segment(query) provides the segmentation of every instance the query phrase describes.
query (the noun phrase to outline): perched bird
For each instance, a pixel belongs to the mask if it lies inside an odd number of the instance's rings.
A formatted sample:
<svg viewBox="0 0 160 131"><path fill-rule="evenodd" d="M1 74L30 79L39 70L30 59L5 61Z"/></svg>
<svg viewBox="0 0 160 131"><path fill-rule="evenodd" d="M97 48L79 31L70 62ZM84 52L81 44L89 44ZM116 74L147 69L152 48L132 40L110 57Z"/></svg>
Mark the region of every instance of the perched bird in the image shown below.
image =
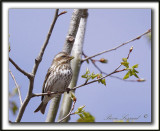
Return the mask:
<svg viewBox="0 0 160 131"><path fill-rule="evenodd" d="M70 62L74 57L72 56L68 56L70 55L65 52L59 52L54 58L52 62L51 66L48 70L47 74L46 74L42 89L42 93L57 92L61 92L66 90L70 83L72 78L72 71L71 67ZM42 101L38 107L34 112L42 111L40 112L43 114L45 113L45 109L49 101L50 100L58 94L49 94L51 95L46 95L41 97L41 101Z"/></svg>

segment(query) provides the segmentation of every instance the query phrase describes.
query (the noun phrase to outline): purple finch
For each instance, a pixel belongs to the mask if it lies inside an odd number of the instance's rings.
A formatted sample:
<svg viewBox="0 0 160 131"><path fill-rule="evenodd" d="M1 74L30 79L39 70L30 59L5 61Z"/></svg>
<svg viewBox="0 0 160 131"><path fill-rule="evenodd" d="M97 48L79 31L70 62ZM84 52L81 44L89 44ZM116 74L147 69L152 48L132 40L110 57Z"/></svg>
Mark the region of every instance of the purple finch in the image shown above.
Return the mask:
<svg viewBox="0 0 160 131"><path fill-rule="evenodd" d="M55 92L59 92L66 91L66 90L70 83L72 78L72 71L71 67L70 62L74 57L72 56L68 56L70 55L65 52L59 52L54 58L50 68L48 70L47 74L46 74L42 89L42 93ZM42 101L38 107L34 112L38 112L39 111L43 114L45 113L45 109L49 101L58 94L53 94L49 95L46 95L41 97L41 101Z"/></svg>

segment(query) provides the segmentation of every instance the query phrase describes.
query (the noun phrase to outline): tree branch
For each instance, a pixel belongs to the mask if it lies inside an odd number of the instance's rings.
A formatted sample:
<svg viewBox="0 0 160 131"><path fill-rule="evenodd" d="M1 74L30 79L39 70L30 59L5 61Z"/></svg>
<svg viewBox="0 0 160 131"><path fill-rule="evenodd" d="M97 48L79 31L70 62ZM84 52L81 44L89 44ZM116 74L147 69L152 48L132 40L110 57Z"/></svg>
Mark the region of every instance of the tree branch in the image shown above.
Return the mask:
<svg viewBox="0 0 160 131"><path fill-rule="evenodd" d="M74 43L75 39L78 29L80 21L80 20L82 13L82 9L74 9L70 22L69 30L67 36L63 47L63 51L68 53L69 54L70 54ZM59 103L61 98L61 95L57 96L57 97L52 99L50 105L46 120L46 122L54 122L55 120L54 118L56 117L57 111L59 107ZM55 106L54 107L54 108L51 107Z"/></svg>
<svg viewBox="0 0 160 131"><path fill-rule="evenodd" d="M54 27L56 22L59 15L58 14L59 9L56 9L53 21L50 27L50 29L47 36L46 41L44 43L38 56L35 60L35 64L32 71L33 75L35 75L37 71L39 64L41 61L45 50L47 45L48 45L49 40L52 33L52 31Z"/></svg>
<svg viewBox="0 0 160 131"><path fill-rule="evenodd" d="M76 90L76 89L81 87L84 86L85 86L92 83L96 82L109 76L118 72L121 72L126 70L127 69L123 69L121 70L116 70L112 72L109 74L105 75L105 76L100 78L86 83L86 81L84 84L77 86L70 90Z"/></svg>
<svg viewBox="0 0 160 131"><path fill-rule="evenodd" d="M109 74L108 74L103 77L97 79L89 82L87 81L83 82L85 83L78 86L71 88L70 91L75 91L76 89L84 86L98 81L112 75L113 74L127 70L125 68L121 70L118 70L122 64L120 64L114 71ZM58 92L43 93L36 94L32 94L32 97L46 95L48 95L51 94L49 95L54 94L64 94L62 93L67 92L67 89L66 91ZM131 47L128 54L127 58L128 60L131 52L132 52L133 48L134 47ZM84 52L83 54L85 55Z"/></svg>
<svg viewBox="0 0 160 131"><path fill-rule="evenodd" d="M23 102L22 103L22 99L19 85L18 85L14 76L10 69L9 70L10 74L12 78L14 81L16 87L18 91L20 102L21 106Z"/></svg>
<svg viewBox="0 0 160 131"><path fill-rule="evenodd" d="M82 9L74 9L71 20L69 28L68 35L67 35L63 49L63 51L68 53L69 54L70 54L73 46L73 44L75 40L76 35L78 30L79 25L82 14Z"/></svg>
<svg viewBox="0 0 160 131"><path fill-rule="evenodd" d="M56 118L58 110L58 108L60 103L61 97L61 93L60 95L56 95L53 99L52 98L49 106L49 108L45 122L54 122Z"/></svg>
<svg viewBox="0 0 160 131"><path fill-rule="evenodd" d="M121 44L118 46L114 48L101 52L94 55L86 58L81 61L83 62L89 59L97 56L103 54L117 49L129 43L139 39L143 36L149 33L150 31L151 33L151 29L149 29L149 30L142 34L133 39L130 40L126 42Z"/></svg>
<svg viewBox="0 0 160 131"><path fill-rule="evenodd" d="M68 88L70 88L70 89L74 87L75 86L76 86L78 78L81 65L82 54L83 48L83 43L85 35L87 21L88 15L88 9L83 9L82 12L80 21L77 34L76 37L72 50L71 54L75 57L74 58L71 62L71 66L73 74L72 79ZM65 93L63 97L63 100L61 106L58 120L60 120L66 116L69 112L71 108L72 104L72 100L70 99L70 95L66 93ZM64 122L68 122L70 117L67 117L67 118L62 121Z"/></svg>
<svg viewBox="0 0 160 131"><path fill-rule="evenodd" d="M74 91L78 88L88 85L92 83L94 83L109 76L116 73L121 72L126 70L127 69L123 69L121 70L115 70L109 74L108 74L103 77L99 78L95 80L93 80L89 82L85 82L82 84L78 86L76 86L70 89L70 91ZM67 92L67 89L66 91L56 92L42 93L36 93L32 94L32 97L41 96L50 95L54 94L58 94L59 95L65 93L63 92Z"/></svg>
<svg viewBox="0 0 160 131"><path fill-rule="evenodd" d="M109 74L103 71L96 65L95 60L94 61L91 57L89 60L91 60L92 64L96 67L94 68L98 68L96 69L102 74L108 75ZM110 77L116 78L120 80L131 82L141 82L139 79L135 80L128 80L121 78L120 77L111 75ZM127 59L128 59L131 52L132 51L130 51L127 57ZM87 58L87 55L83 52L84 57ZM120 65L115 69L119 69L121 65L120 63ZM97 61L99 61L98 59Z"/></svg>
<svg viewBox="0 0 160 131"><path fill-rule="evenodd" d="M48 45L49 40L53 29L57 20L58 16L58 13L59 9L56 9L55 13L54 18L49 31L45 42L44 43L38 56L35 60L35 63L33 67L32 73L32 77L30 79L28 91L27 97L25 99L21 107L20 107L18 115L16 119L16 122L20 122L22 117L27 105L28 105L28 103L32 97L33 86L34 84L34 79L39 65L41 61L45 50L47 45Z"/></svg>
<svg viewBox="0 0 160 131"><path fill-rule="evenodd" d="M19 69L19 71L30 79L32 77L31 74L28 73L20 68L9 56L9 61L15 66L18 71Z"/></svg>
<svg viewBox="0 0 160 131"><path fill-rule="evenodd" d="M58 121L59 122L61 122L71 115L73 110L74 110L75 105L76 101L73 101L73 103L72 107L70 111L65 117Z"/></svg>

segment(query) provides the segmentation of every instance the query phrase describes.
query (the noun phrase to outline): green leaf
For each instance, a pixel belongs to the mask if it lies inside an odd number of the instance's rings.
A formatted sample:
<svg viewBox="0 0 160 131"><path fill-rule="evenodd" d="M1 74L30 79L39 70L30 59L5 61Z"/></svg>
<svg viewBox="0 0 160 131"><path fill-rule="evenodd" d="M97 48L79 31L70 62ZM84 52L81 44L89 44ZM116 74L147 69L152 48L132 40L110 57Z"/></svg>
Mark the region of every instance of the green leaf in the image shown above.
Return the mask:
<svg viewBox="0 0 160 131"><path fill-rule="evenodd" d="M9 53L11 51L10 42L9 44Z"/></svg>
<svg viewBox="0 0 160 131"><path fill-rule="evenodd" d="M102 79L101 82L103 84L106 86L106 82L105 79Z"/></svg>
<svg viewBox="0 0 160 131"><path fill-rule="evenodd" d="M96 75L93 75L92 78L93 79L97 77L97 73Z"/></svg>
<svg viewBox="0 0 160 131"><path fill-rule="evenodd" d="M87 58L86 62L89 64L89 60Z"/></svg>
<svg viewBox="0 0 160 131"><path fill-rule="evenodd" d="M147 35L150 40L151 40L151 33L150 31Z"/></svg>
<svg viewBox="0 0 160 131"><path fill-rule="evenodd" d="M10 107L14 115L15 115L18 109L18 108L15 102L13 101L10 102Z"/></svg>
<svg viewBox="0 0 160 131"><path fill-rule="evenodd" d="M131 69L129 69L129 73L131 77L133 75Z"/></svg>
<svg viewBox="0 0 160 131"><path fill-rule="evenodd" d="M133 66L131 67L133 68L138 68L138 64L137 64Z"/></svg>
<svg viewBox="0 0 160 131"><path fill-rule="evenodd" d="M80 77L84 78L87 78L86 74L85 74Z"/></svg>
<svg viewBox="0 0 160 131"><path fill-rule="evenodd" d="M139 73L137 70L133 69L133 70L135 73Z"/></svg>
<svg viewBox="0 0 160 131"><path fill-rule="evenodd" d="M18 95L18 88L14 88L13 93L13 95Z"/></svg>
<svg viewBox="0 0 160 131"><path fill-rule="evenodd" d="M84 111L84 109L83 109L85 106L86 105L79 107L75 113L76 114L83 113Z"/></svg>
<svg viewBox="0 0 160 131"><path fill-rule="evenodd" d="M84 120L84 118L82 114L77 114L81 117L80 118Z"/></svg>
<svg viewBox="0 0 160 131"><path fill-rule="evenodd" d="M90 74L90 72L88 68L86 70L86 74Z"/></svg>
<svg viewBox="0 0 160 131"><path fill-rule="evenodd" d="M75 94L72 92L70 92L71 96L70 96L73 101L76 99Z"/></svg>
<svg viewBox="0 0 160 131"><path fill-rule="evenodd" d="M103 77L102 74L97 74L98 79L102 77Z"/></svg>
<svg viewBox="0 0 160 131"><path fill-rule="evenodd" d="M93 116L88 112L84 112L82 116L84 117L80 117L77 121L78 122L95 122L95 120L94 116Z"/></svg>
<svg viewBox="0 0 160 131"><path fill-rule="evenodd" d="M136 73L140 73L138 71L134 69Z"/></svg>
<svg viewBox="0 0 160 131"><path fill-rule="evenodd" d="M100 74L94 74L94 71L91 75L92 80L93 79L95 78Z"/></svg>
<svg viewBox="0 0 160 131"><path fill-rule="evenodd" d="M91 77L90 75L87 75L87 81L92 78Z"/></svg>
<svg viewBox="0 0 160 131"><path fill-rule="evenodd" d="M127 68L129 68L129 63L127 62L121 62L121 64L125 66Z"/></svg>
<svg viewBox="0 0 160 131"><path fill-rule="evenodd" d="M91 74L91 78L94 79L94 75L95 75L93 71Z"/></svg>
<svg viewBox="0 0 160 131"><path fill-rule="evenodd" d="M80 77L85 78L88 80L91 78L91 75L87 75L91 73L90 72L88 68L86 69L86 73Z"/></svg>
<svg viewBox="0 0 160 131"><path fill-rule="evenodd" d="M138 78L139 78L137 74L135 72L134 76Z"/></svg>
<svg viewBox="0 0 160 131"><path fill-rule="evenodd" d="M124 62L127 62L127 58L122 58L123 63Z"/></svg>
<svg viewBox="0 0 160 131"><path fill-rule="evenodd" d="M130 75L130 71L128 71L124 77L123 79L128 79Z"/></svg>

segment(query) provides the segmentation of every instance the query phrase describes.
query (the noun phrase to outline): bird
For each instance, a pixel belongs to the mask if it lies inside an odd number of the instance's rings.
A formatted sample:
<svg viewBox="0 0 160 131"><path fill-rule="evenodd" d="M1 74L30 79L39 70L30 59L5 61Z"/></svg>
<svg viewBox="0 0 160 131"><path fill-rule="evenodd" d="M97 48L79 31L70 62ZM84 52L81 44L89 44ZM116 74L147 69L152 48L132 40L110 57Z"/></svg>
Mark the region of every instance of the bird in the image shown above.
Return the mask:
<svg viewBox="0 0 160 131"><path fill-rule="evenodd" d="M69 55L68 53L64 52L60 52L55 56L49 69L48 70L43 83L42 89L42 93L48 93L48 95L43 96L42 94L41 98L41 102L37 109L33 112L37 112L40 111L43 115L45 112L45 110L48 103L52 98L58 95L59 94L49 94L49 92L62 92L67 90L72 78L73 73L72 72L71 65L71 61L74 57Z"/></svg>

